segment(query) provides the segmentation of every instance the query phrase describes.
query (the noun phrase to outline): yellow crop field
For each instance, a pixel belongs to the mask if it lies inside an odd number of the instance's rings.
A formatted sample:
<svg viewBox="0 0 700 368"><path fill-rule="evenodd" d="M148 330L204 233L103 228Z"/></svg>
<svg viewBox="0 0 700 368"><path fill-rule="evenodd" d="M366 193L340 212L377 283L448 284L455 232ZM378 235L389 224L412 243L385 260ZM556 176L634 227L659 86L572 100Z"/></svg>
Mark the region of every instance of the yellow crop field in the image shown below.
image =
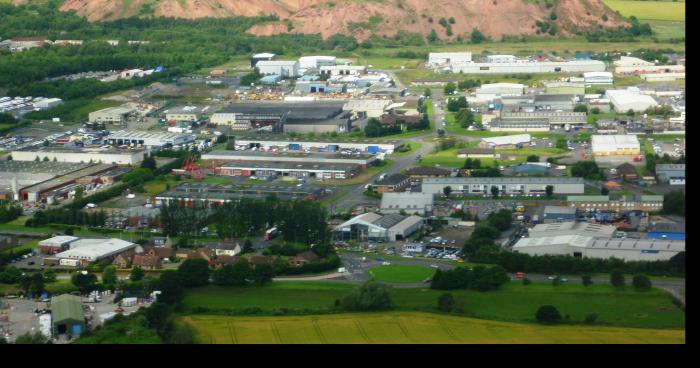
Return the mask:
<svg viewBox="0 0 700 368"><path fill-rule="evenodd" d="M685 21L685 2L657 1L642 1L620 0L603 0L604 3L614 10L620 12L624 17L634 16L641 20L650 20Z"/></svg>
<svg viewBox="0 0 700 368"><path fill-rule="evenodd" d="M344 344L358 344L387 343L391 344L414 343L428 344L439 343L467 344L472 343L519 343L650 344L654 343L673 344L685 343L685 330L623 328L617 327L559 325L555 326L494 321L417 312L387 312L381 313L272 317L249 317L198 315L181 317L180 321L189 324L197 331L197 342L202 343L229 344L235 343L244 344Z"/></svg>

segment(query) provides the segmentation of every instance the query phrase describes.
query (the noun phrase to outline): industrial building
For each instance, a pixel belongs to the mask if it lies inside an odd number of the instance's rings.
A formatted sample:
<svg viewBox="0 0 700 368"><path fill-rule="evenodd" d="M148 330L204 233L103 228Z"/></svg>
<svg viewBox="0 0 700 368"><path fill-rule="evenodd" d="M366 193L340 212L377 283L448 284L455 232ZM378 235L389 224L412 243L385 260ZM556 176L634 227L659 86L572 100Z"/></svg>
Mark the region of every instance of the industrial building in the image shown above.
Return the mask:
<svg viewBox="0 0 700 368"><path fill-rule="evenodd" d="M297 81L294 87L296 92L304 95L318 93L322 94L335 93L347 93L347 84L335 84L328 81Z"/></svg>
<svg viewBox="0 0 700 368"><path fill-rule="evenodd" d="M578 222L569 220L567 221L557 221L536 225L528 230L528 237L535 238L551 236L568 235L589 236L595 238L612 238L617 230L616 226L610 225L598 224L586 222ZM560 207L550 210L564 215L569 207L547 206L548 207Z"/></svg>
<svg viewBox="0 0 700 368"><path fill-rule="evenodd" d="M610 72L588 72L584 73L583 72L584 82L587 85L598 85L613 84L613 74Z"/></svg>
<svg viewBox="0 0 700 368"><path fill-rule="evenodd" d="M638 197L627 196L615 197L599 195L575 195L573 196L567 196L567 206L574 207L579 210L588 212L599 211L612 211L616 212L637 211L646 211L653 212L663 210L663 195L642 195Z"/></svg>
<svg viewBox="0 0 700 368"><path fill-rule="evenodd" d="M552 95L562 95L560 94L569 95L585 95L585 83L567 82L549 82L545 84L545 93Z"/></svg>
<svg viewBox="0 0 700 368"><path fill-rule="evenodd" d="M466 148L468 149L463 149L459 151L457 156L460 158L498 158L499 155L496 152L494 148Z"/></svg>
<svg viewBox="0 0 700 368"><path fill-rule="evenodd" d="M80 238L69 243L69 249L55 254L53 256L44 258L44 263L49 264L55 264L57 260L59 265L71 267L84 267L94 262L112 257L136 247L135 243L115 238Z"/></svg>
<svg viewBox="0 0 700 368"><path fill-rule="evenodd" d="M39 251L43 254L54 254L62 252L70 249L70 244L80 238L64 235L59 236L55 236L49 239L42 240L38 243L39 247Z"/></svg>
<svg viewBox="0 0 700 368"><path fill-rule="evenodd" d="M111 145L116 146L121 146L125 145L130 146L143 147L151 149L160 149L192 143L194 139L192 135L168 132L157 132L139 131L124 130L111 133L105 140Z"/></svg>
<svg viewBox="0 0 700 368"><path fill-rule="evenodd" d="M355 76L363 74L368 70L366 66L340 65L336 65L334 66L320 66L320 74L329 75L333 77L338 76Z"/></svg>
<svg viewBox="0 0 700 368"><path fill-rule="evenodd" d="M664 183L668 183L671 185L685 185L686 169L686 164L657 164L655 167L655 171L660 182Z"/></svg>
<svg viewBox="0 0 700 368"><path fill-rule="evenodd" d="M323 66L335 66L337 61L335 56L307 56L299 58L299 67L302 69L317 69Z"/></svg>
<svg viewBox="0 0 700 368"><path fill-rule="evenodd" d="M341 180L354 177L363 168L359 165L349 164L335 164L301 163L269 162L249 161L232 161L221 165L214 170L218 175L233 176L281 177L314 178L321 180Z"/></svg>
<svg viewBox="0 0 700 368"><path fill-rule="evenodd" d="M538 237L522 238L513 246L513 251L533 255L568 255L578 258L599 258L604 259L615 258L627 261L650 261L667 260L680 252L685 251L685 240L680 240L613 238L596 238L592 236L574 235L559 235L547 236L543 234Z"/></svg>
<svg viewBox="0 0 700 368"><path fill-rule="evenodd" d="M648 109L659 105L657 101L652 96L641 94L639 89L635 87L628 87L627 89L621 90L606 90L605 96L613 105L616 112L621 113L625 113L630 110L637 112L642 112Z"/></svg>
<svg viewBox="0 0 700 368"><path fill-rule="evenodd" d="M472 52L449 52L435 53L431 52L429 55L428 64L433 67L449 65L455 63L468 63L472 61Z"/></svg>
<svg viewBox="0 0 700 368"><path fill-rule="evenodd" d="M442 194L445 187L451 187L453 193L461 193L464 195L491 195L491 187L495 187L499 189L499 195L546 195L546 186L553 185L553 194L584 194L584 182L583 178L562 177L462 177L460 178L431 178L423 179L422 187L422 191L426 193Z"/></svg>
<svg viewBox="0 0 700 368"><path fill-rule="evenodd" d="M362 119L365 118L379 118L389 110L389 106L392 104L392 100L366 99L355 99L353 100L349 100L343 107L343 111L347 111L352 113L354 117Z"/></svg>
<svg viewBox="0 0 700 368"><path fill-rule="evenodd" d="M684 72L683 73L679 72L673 73L664 73L644 74L640 74L640 78L648 82L659 82L678 81L685 80L686 76Z"/></svg>
<svg viewBox="0 0 700 368"><path fill-rule="evenodd" d="M19 199L19 190L43 182L87 168L93 165L86 163L63 163L48 161L22 161L21 160L0 160L0 193L8 193L10 198Z"/></svg>
<svg viewBox="0 0 700 368"><path fill-rule="evenodd" d="M24 187L19 190L18 197L19 200L25 200L31 202L41 202L45 201L50 204L57 200L68 198L70 192L75 190L81 184L76 184L79 180L89 176L95 176L101 173L106 172L115 168L114 164L95 164L88 167L46 180L30 186Z"/></svg>
<svg viewBox="0 0 700 368"><path fill-rule="evenodd" d="M130 107L124 106L120 106L118 107L112 107L103 109L89 113L89 122L94 123L111 124L115 124L122 125L127 123L129 117L136 113L136 109Z"/></svg>
<svg viewBox="0 0 700 368"><path fill-rule="evenodd" d="M452 174L452 170L434 167L419 166L417 167L411 168L405 171L405 175L412 179L419 179L435 177L450 177Z"/></svg>
<svg viewBox="0 0 700 368"><path fill-rule="evenodd" d="M256 67L261 75L277 75L283 77L296 77L300 75L299 68L300 70L299 61L265 60L261 60L256 63Z"/></svg>
<svg viewBox="0 0 700 368"><path fill-rule="evenodd" d="M636 135L593 135L591 138L591 146L593 155L598 156L621 155L640 155L640 144Z"/></svg>
<svg viewBox="0 0 700 368"><path fill-rule="evenodd" d="M681 65L656 65L653 63L638 58L622 56L619 60L613 62L615 69L615 73L620 74L634 74L638 75L656 73L685 73L685 66Z"/></svg>
<svg viewBox="0 0 700 368"><path fill-rule="evenodd" d="M479 103L490 102L501 97L514 96L522 96L526 87L524 84L512 83L494 83L490 84L483 84L475 90L474 97L467 98L470 103Z"/></svg>
<svg viewBox="0 0 700 368"><path fill-rule="evenodd" d="M555 222L576 221L576 207L560 206L545 206L543 216L543 223L546 224Z"/></svg>
<svg viewBox="0 0 700 368"><path fill-rule="evenodd" d="M194 183L185 183L172 190L161 193L156 196L156 205L166 203L176 203L191 206L195 203L205 204L209 206L238 201L243 198L265 199L269 196L273 195L283 200L321 199L328 193L327 190L321 187L315 187L305 186L299 187L291 185L278 184L246 185L229 185Z"/></svg>
<svg viewBox="0 0 700 368"><path fill-rule="evenodd" d="M500 99L501 111L520 112L550 111L572 111L577 101L577 97L573 95L556 94L552 95L546 94L539 94L535 95L513 96L505 96Z"/></svg>
<svg viewBox="0 0 700 368"><path fill-rule="evenodd" d="M166 121L187 122L197 122L201 120L203 112L201 108L194 106L179 106L181 107L170 108L166 113Z"/></svg>
<svg viewBox="0 0 700 368"><path fill-rule="evenodd" d="M218 113L213 114L210 120L213 124L230 126L233 131L249 131L282 132L284 124L290 126L284 128L285 132L297 131L307 133L317 128L318 132L330 131L343 132L349 131L350 122L343 112L344 101L281 102L268 102L256 101L254 102L244 102L232 104Z"/></svg>
<svg viewBox="0 0 700 368"><path fill-rule="evenodd" d="M410 186L410 179L405 175L401 174L397 174L387 175L384 174L370 186L373 192L378 193L398 192L402 191Z"/></svg>
<svg viewBox="0 0 700 368"><path fill-rule="evenodd" d="M407 192L401 193L393 193L389 192L382 195L380 210L382 214L396 214L402 211L407 214L417 214L422 216L431 214L434 203L434 195L430 193Z"/></svg>
<svg viewBox="0 0 700 368"><path fill-rule="evenodd" d="M508 62L476 63L472 62L468 63L452 63L451 68L451 73L476 74L509 74L532 73L575 73L605 71L605 66L604 62L596 60L575 60L573 61L554 62L546 61L528 61Z"/></svg>
<svg viewBox="0 0 700 368"><path fill-rule="evenodd" d="M62 294L51 298L50 308L51 308L52 325L53 333L57 335L64 334L68 334L74 336L78 336L86 330L86 322L83 310L80 296L68 294Z"/></svg>
<svg viewBox="0 0 700 368"><path fill-rule="evenodd" d="M136 149L130 150L126 150L94 148L87 148L58 146L59 147L31 147L20 150L12 151L13 160L24 161L35 161L37 157L41 160L55 161L60 162L87 163L91 162L98 163L111 163L121 165L131 165L140 163L148 153L148 150Z"/></svg>
<svg viewBox="0 0 700 368"><path fill-rule="evenodd" d="M486 62L489 63L516 63L517 61L516 57L513 55L488 55L486 58Z"/></svg>
<svg viewBox="0 0 700 368"><path fill-rule="evenodd" d="M378 159L375 155L367 154L355 154L355 155L335 153L315 153L293 152L271 152L249 151L234 151L220 150L202 154L201 159L208 161L217 161L221 162L240 161L274 162L281 163L296 163L333 164L345 164L358 165L365 167Z"/></svg>
<svg viewBox="0 0 700 368"><path fill-rule="evenodd" d="M482 138L479 144L480 149L481 148L508 149L519 148L525 147L530 145L532 139L531 135L527 134L520 134L518 135L512 135L492 137Z"/></svg>
<svg viewBox="0 0 700 368"><path fill-rule="evenodd" d="M424 221L421 217L413 215L409 216L404 216L397 214L386 215L384 216L374 213L366 213L355 217L336 227L333 231L333 239L338 241L342 240L375 241L399 241L404 240L409 236L422 227Z"/></svg>
<svg viewBox="0 0 700 368"><path fill-rule="evenodd" d="M276 55L272 53L260 53L253 55L251 58L251 68L252 68L256 67L258 62L261 61L272 61L275 57Z"/></svg>
<svg viewBox="0 0 700 368"><path fill-rule="evenodd" d="M561 112L549 110L543 110L530 112L512 112L506 111L502 112L500 118L493 119L489 124L489 130L494 131L548 131L552 129L570 129L574 127L582 127L587 124L587 114L584 112Z"/></svg>
<svg viewBox="0 0 700 368"><path fill-rule="evenodd" d="M350 141L330 140L321 141L288 139L282 140L268 140L255 137L247 137L237 137L235 143L237 148L239 147L245 149L257 147L267 150L273 149L278 150L301 151L301 150L334 152L344 150L348 150L366 152L371 154L380 153L392 154L397 149L403 145L403 142L398 140L368 140L354 139Z"/></svg>

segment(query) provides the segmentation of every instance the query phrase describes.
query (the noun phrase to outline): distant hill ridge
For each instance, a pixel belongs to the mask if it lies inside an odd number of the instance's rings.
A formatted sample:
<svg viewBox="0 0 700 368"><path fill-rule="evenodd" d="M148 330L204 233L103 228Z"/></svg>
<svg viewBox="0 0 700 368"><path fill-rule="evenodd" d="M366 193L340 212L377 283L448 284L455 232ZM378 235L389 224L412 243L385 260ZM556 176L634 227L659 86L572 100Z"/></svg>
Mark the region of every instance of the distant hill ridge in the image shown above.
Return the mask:
<svg viewBox="0 0 700 368"><path fill-rule="evenodd" d="M381 36L392 36L401 31L421 34L426 37L434 30L438 38L454 40L459 37L466 39L475 27L486 36L498 41L503 36L535 35L540 34L550 37L569 36L577 32L584 32L627 25L626 21L599 0L259 0L65 0L61 6L62 11L75 11L92 21L111 20L134 16L157 16L187 18L276 15L281 21L256 25L247 31L254 35L272 35L282 33L320 34L325 38L337 33L350 34L359 40L363 40L374 34ZM34 0L12 0L17 4L29 2ZM552 24L556 31L550 31Z"/></svg>

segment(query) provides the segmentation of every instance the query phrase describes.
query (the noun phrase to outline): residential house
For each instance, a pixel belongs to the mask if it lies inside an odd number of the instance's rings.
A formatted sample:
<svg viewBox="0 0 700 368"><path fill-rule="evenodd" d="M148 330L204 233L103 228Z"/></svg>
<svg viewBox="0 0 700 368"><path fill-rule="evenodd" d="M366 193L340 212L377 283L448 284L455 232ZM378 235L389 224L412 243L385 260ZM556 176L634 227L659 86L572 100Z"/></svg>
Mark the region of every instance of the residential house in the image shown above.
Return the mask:
<svg viewBox="0 0 700 368"><path fill-rule="evenodd" d="M633 181L637 180L638 177L637 172L635 166L632 165L628 163L623 163L616 168L617 174L618 177L621 178L626 181Z"/></svg>
<svg viewBox="0 0 700 368"><path fill-rule="evenodd" d="M214 251L216 256L224 255L231 256L235 256L241 253L242 249L239 243L234 241L220 241L216 243L207 244L206 248Z"/></svg>
<svg viewBox="0 0 700 368"><path fill-rule="evenodd" d="M175 253L175 257L183 260L192 259L203 258L199 254L199 252L189 249L178 249Z"/></svg>
<svg viewBox="0 0 700 368"><path fill-rule="evenodd" d="M235 256L221 255L217 257L211 262L210 263L215 269L219 269L223 267L228 265L232 265L241 261L246 261L246 259L240 256Z"/></svg>
<svg viewBox="0 0 700 368"><path fill-rule="evenodd" d="M158 256L154 256L146 254L137 254L133 256L132 267L138 267L144 270L154 270L162 268L162 261Z"/></svg>
<svg viewBox="0 0 700 368"><path fill-rule="evenodd" d="M255 267L258 265L264 264L273 265L275 261L273 257L267 256L258 255L254 255L250 257L249 262L251 266Z"/></svg>
<svg viewBox="0 0 700 368"><path fill-rule="evenodd" d="M300 253L293 257L289 258L288 262L289 266L294 267L301 267L308 263L316 261L320 258L315 252L311 251L306 251Z"/></svg>
<svg viewBox="0 0 700 368"><path fill-rule="evenodd" d="M118 268L119 269L126 269L131 267L132 260L136 252L132 251L128 251L120 254L115 257L112 263L112 265Z"/></svg>

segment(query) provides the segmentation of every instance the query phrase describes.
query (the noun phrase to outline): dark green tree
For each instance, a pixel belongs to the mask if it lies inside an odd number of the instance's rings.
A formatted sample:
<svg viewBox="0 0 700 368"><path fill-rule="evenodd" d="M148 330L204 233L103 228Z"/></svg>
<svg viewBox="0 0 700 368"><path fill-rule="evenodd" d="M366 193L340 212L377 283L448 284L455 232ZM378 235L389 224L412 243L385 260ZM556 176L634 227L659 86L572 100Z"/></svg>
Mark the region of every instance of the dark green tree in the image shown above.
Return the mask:
<svg viewBox="0 0 700 368"><path fill-rule="evenodd" d="M81 293L85 294L93 290L96 282L97 282L97 277L93 274L86 271L77 271L72 274L71 279L72 284L74 285L79 289Z"/></svg>
<svg viewBox="0 0 700 368"><path fill-rule="evenodd" d="M638 274L633 277L632 283L634 287L637 291L647 291L651 289L652 285L651 281L649 277L643 274Z"/></svg>
<svg viewBox="0 0 700 368"><path fill-rule="evenodd" d="M539 307L535 315L536 320L541 323L548 324L555 324L561 321L562 317L557 309L552 305L544 305Z"/></svg>
<svg viewBox="0 0 700 368"><path fill-rule="evenodd" d="M367 281L342 300L341 304L344 309L350 311L371 311L386 310L392 308L393 304L393 300L390 286L373 281Z"/></svg>
<svg viewBox="0 0 700 368"><path fill-rule="evenodd" d="M625 281L624 272L622 269L616 269L610 272L610 283L615 287L622 287L625 285Z"/></svg>
<svg viewBox="0 0 700 368"><path fill-rule="evenodd" d="M547 185L545 188L545 190L547 197L551 197L553 194L554 190L554 186L551 185Z"/></svg>
<svg viewBox="0 0 700 368"><path fill-rule="evenodd" d="M491 187L490 191L492 196L495 198L497 198L499 195L500 190L499 189L497 186L491 186Z"/></svg>
<svg viewBox="0 0 700 368"><path fill-rule="evenodd" d="M213 283L219 286L239 286L246 285L248 280L252 278L252 269L247 261L241 261L231 265L227 265L218 270L214 271L213 276Z"/></svg>
<svg viewBox="0 0 700 368"><path fill-rule="evenodd" d="M159 288L161 292L157 299L157 301L169 304L175 304L181 301L184 295L184 289L180 274L176 271L172 270L168 270L161 273L159 281Z"/></svg>
<svg viewBox="0 0 700 368"><path fill-rule="evenodd" d="M137 282L142 280L145 274L143 270L139 267L137 266L132 268L130 275L130 280L134 282Z"/></svg>
<svg viewBox="0 0 700 368"><path fill-rule="evenodd" d="M102 279L102 283L106 285L114 285L117 283L118 279L116 273L117 270L115 266L109 266L104 269L101 277Z"/></svg>
<svg viewBox="0 0 700 368"><path fill-rule="evenodd" d="M452 190L451 186L446 186L443 190L444 195L447 197L449 197L452 192Z"/></svg>
<svg viewBox="0 0 700 368"><path fill-rule="evenodd" d="M445 86L443 92L447 95L452 95L456 90L457 86L452 82L448 82Z"/></svg>
<svg viewBox="0 0 700 368"><path fill-rule="evenodd" d="M587 274L583 274L585 275L582 275L582 282L583 286L588 286L592 284L593 284L593 282L591 276Z"/></svg>
<svg viewBox="0 0 700 368"><path fill-rule="evenodd" d="M443 293L438 299L438 310L442 312L446 312L448 313L452 311L454 307L455 301L453 295L450 293Z"/></svg>
<svg viewBox="0 0 700 368"><path fill-rule="evenodd" d="M210 275L209 272L209 265L207 261L203 259L189 259L182 262L182 263L178 268L178 274L180 274L184 287L200 287L208 285Z"/></svg>

